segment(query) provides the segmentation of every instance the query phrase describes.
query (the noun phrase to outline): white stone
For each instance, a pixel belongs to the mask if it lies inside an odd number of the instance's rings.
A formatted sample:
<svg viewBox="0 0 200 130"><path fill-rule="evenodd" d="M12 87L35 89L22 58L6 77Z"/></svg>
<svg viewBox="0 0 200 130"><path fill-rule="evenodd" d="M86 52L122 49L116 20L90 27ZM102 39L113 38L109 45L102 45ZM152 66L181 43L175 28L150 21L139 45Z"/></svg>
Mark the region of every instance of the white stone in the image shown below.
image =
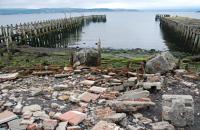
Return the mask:
<svg viewBox="0 0 200 130"><path fill-rule="evenodd" d="M79 83L81 84L89 86L92 86L95 82L96 81L88 80L84 80Z"/></svg>
<svg viewBox="0 0 200 130"><path fill-rule="evenodd" d="M107 89L108 88L98 87L94 86L90 88L89 91L92 92L97 93L97 94L105 92Z"/></svg>

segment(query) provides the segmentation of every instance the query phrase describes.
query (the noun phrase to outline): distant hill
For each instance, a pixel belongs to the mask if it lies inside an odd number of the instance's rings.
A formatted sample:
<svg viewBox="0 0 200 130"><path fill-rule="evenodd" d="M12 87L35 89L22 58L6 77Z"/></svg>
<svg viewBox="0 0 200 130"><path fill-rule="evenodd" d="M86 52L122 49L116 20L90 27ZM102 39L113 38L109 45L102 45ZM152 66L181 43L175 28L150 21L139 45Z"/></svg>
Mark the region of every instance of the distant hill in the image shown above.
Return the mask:
<svg viewBox="0 0 200 130"><path fill-rule="evenodd" d="M5 9L0 9L0 15L4 15L19 14L28 14L43 13L62 13L77 12L107 12L122 11L136 11L138 10L130 9L116 9L100 8L89 9L75 8L49 8L33 9L26 9L18 8L14 9L13 7L13 9L7 8L9 9L3 8Z"/></svg>

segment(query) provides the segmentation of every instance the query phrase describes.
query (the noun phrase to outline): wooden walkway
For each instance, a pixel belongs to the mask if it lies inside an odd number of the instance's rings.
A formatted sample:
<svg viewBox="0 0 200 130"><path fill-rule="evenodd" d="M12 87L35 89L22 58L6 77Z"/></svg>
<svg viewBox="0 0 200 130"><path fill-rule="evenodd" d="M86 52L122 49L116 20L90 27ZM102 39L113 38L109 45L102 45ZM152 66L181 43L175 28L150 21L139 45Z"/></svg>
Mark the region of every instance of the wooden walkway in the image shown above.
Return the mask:
<svg viewBox="0 0 200 130"><path fill-rule="evenodd" d="M195 19L184 17L175 16L173 17L160 17L160 25L163 30L164 31L171 34L171 36L175 37L177 39L181 42L181 44L180 48L185 47L191 52L194 53L200 53L200 19Z"/></svg>
<svg viewBox="0 0 200 130"><path fill-rule="evenodd" d="M92 22L106 22L106 16L104 15L91 15L89 16L83 16L77 17L67 18L52 20L39 21L35 22L21 24L13 26L14 25L1 26L0 29L0 47L3 46L7 46L8 49L14 47L12 46L25 45L30 45L35 47L39 47L41 45L45 46L54 45L56 46L55 42L61 40L64 36L69 35L71 34L69 33L75 32L79 29L88 24Z"/></svg>

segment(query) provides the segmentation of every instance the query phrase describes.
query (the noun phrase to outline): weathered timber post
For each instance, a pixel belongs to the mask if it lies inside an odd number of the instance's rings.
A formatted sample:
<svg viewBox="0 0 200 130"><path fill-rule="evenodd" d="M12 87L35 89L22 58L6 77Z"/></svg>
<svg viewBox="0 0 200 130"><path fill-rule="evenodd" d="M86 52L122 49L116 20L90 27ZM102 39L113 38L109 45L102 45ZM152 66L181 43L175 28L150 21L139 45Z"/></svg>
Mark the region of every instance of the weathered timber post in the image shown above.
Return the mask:
<svg viewBox="0 0 200 130"><path fill-rule="evenodd" d="M101 64L101 43L100 38L97 44L98 58L97 65L100 66Z"/></svg>

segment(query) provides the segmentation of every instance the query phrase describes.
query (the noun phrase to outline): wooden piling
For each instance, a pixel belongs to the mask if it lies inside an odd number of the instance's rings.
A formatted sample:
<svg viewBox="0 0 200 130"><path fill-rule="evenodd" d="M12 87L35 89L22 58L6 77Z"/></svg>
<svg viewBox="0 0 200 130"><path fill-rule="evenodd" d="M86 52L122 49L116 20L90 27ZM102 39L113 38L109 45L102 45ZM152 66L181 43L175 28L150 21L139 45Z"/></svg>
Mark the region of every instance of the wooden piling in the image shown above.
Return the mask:
<svg viewBox="0 0 200 130"><path fill-rule="evenodd" d="M106 16L104 15L92 15L88 16L84 16L67 18L66 18L50 20L37 21L28 23L21 24L13 26L14 25L1 26L0 29L0 45L6 45L8 51L9 51L11 44L22 45L29 45L35 47L41 47L39 46L46 47L63 47L63 44L64 45L62 40L66 35L70 35L70 33L75 32L87 24L93 22L106 22Z"/></svg>
<svg viewBox="0 0 200 130"><path fill-rule="evenodd" d="M167 33L174 38L176 38L177 41L178 39L181 44L182 42L182 45L178 45L182 48L185 48L192 53L200 53L200 34L200 21L199 19L195 19L183 17L173 16L168 16L166 17L162 15L156 15L156 18L160 20L160 26L164 33Z"/></svg>

